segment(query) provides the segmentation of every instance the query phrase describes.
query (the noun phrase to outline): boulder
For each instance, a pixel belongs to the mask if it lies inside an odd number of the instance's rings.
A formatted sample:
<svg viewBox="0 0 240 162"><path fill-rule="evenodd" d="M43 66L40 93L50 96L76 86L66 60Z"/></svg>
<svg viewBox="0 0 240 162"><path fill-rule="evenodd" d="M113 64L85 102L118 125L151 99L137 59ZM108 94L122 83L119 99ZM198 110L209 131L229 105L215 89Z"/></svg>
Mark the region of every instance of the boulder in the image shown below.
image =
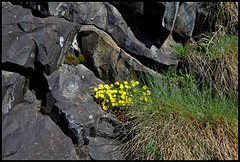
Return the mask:
<svg viewBox="0 0 240 162"><path fill-rule="evenodd" d="M4 13L2 16L2 34L3 32L2 41L2 45L3 47L2 52L3 54L2 59L2 63L6 63L10 62L21 66L34 68L34 62L37 61L45 66L45 73L49 75L64 61L64 58L69 52L80 27L80 25L72 22L68 22L67 20L57 17L38 18L33 16L30 9L24 8L18 5L13 5L9 3L3 3L2 12Z"/></svg>
<svg viewBox="0 0 240 162"><path fill-rule="evenodd" d="M185 2L181 3L177 2L167 2L162 4L166 5L165 6L165 10L164 15L162 19L162 25L167 28L171 33L173 30L181 36L184 37L192 37L194 31L195 33L199 33L203 27L205 21L207 17L207 12L202 8L203 3L201 2Z"/></svg>
<svg viewBox="0 0 240 162"><path fill-rule="evenodd" d="M136 38L119 12L115 7L106 2L102 3L103 2L48 2L49 10L50 14L55 16L64 17L69 20L77 23L84 24L92 24L101 29L107 32L114 40L117 44L119 46L129 53L145 57L153 60L159 63L166 65L177 65L177 60L174 54L169 55L165 53L160 49L153 45L148 48L141 42Z"/></svg>
<svg viewBox="0 0 240 162"><path fill-rule="evenodd" d="M82 52L88 60L89 64L88 68L92 69L98 77L104 81L112 81L110 82L120 81L124 79L130 79L131 75L137 79L139 72L146 72L151 74L161 76L155 72L147 67L143 65L136 59L119 47L111 37L104 31L99 29L92 25L82 25L79 34L80 39L81 37L82 47Z"/></svg>
<svg viewBox="0 0 240 162"><path fill-rule="evenodd" d="M70 132L69 134L75 143L79 146L88 144L90 135L93 136L99 135L98 130L100 118L107 113L102 110L99 104L96 103L93 98L94 93L93 89L100 84L104 84L103 82L94 76L93 72L86 68L84 65L80 64L76 66L71 66L65 64L62 66L48 77L47 76L49 88L54 99L53 105L48 107L50 114L54 121L66 129L66 132ZM102 126L100 132L103 128ZM60 124L65 123L66 124ZM104 128L107 129L107 127Z"/></svg>
<svg viewBox="0 0 240 162"><path fill-rule="evenodd" d="M66 136L56 124L51 120L49 116L45 116L38 112L36 107L28 103L23 102L15 106L12 111L7 114L2 120L2 129L4 130L2 133L2 159L5 160L80 160L76 153L75 148L70 138Z"/></svg>
<svg viewBox="0 0 240 162"><path fill-rule="evenodd" d="M53 99L52 104L48 104L47 111L50 112L51 117L73 141L77 146L82 158L87 159L89 158L83 153L82 149L87 148L91 150L91 154L94 154L96 159L102 159L102 154L95 154L95 150L101 150L101 148L97 146L93 148L91 144L95 138L99 137L106 138L105 140L115 139L120 140L119 144L122 139L128 135L129 128L125 127L115 118L113 114L103 111L99 104L95 102L93 97L95 92L92 90L100 84L105 84L102 81L94 76L93 72L88 69L82 64L78 64L77 66L69 65L64 64L56 71L47 77L50 91ZM106 155L103 158L107 159L111 158ZM105 147L107 146L100 146Z"/></svg>
<svg viewBox="0 0 240 162"><path fill-rule="evenodd" d="M196 11L195 2L183 2L179 7L179 9L177 15L176 21L174 27L175 32L176 32L180 35L184 37L192 37L192 34L195 26L196 16Z"/></svg>
<svg viewBox="0 0 240 162"><path fill-rule="evenodd" d="M2 116L3 116L13 109L16 105L22 102L24 98L24 94L25 78L17 73L10 72L2 70Z"/></svg>

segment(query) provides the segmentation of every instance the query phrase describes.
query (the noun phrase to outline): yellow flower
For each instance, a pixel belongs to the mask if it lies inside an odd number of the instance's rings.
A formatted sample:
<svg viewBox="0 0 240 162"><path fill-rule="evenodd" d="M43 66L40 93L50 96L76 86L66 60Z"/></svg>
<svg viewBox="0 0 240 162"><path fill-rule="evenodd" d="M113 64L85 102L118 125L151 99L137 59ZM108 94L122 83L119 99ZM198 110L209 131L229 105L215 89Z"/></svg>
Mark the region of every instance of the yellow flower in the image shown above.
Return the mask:
<svg viewBox="0 0 240 162"><path fill-rule="evenodd" d="M140 83L138 81L134 82L134 80L131 80L131 83L133 87L134 87Z"/></svg>
<svg viewBox="0 0 240 162"><path fill-rule="evenodd" d="M131 87L132 86L125 85L125 88L130 89Z"/></svg>
<svg viewBox="0 0 240 162"><path fill-rule="evenodd" d="M99 94L98 93L94 96L97 98L99 98Z"/></svg>
<svg viewBox="0 0 240 162"><path fill-rule="evenodd" d="M103 108L106 112L108 110L107 106L103 106Z"/></svg>
<svg viewBox="0 0 240 162"><path fill-rule="evenodd" d="M114 103L116 99L114 98L112 98L110 99L112 103Z"/></svg>
<svg viewBox="0 0 240 162"><path fill-rule="evenodd" d="M146 96L145 99L146 103L148 100Z"/></svg>
<svg viewBox="0 0 240 162"><path fill-rule="evenodd" d="M146 84L145 86L144 84L143 89L147 89Z"/></svg>
<svg viewBox="0 0 240 162"><path fill-rule="evenodd" d="M98 89L104 89L104 86L101 84L100 83Z"/></svg>
<svg viewBox="0 0 240 162"><path fill-rule="evenodd" d="M110 89L109 85L107 84L104 85L104 86L107 90Z"/></svg>
<svg viewBox="0 0 240 162"><path fill-rule="evenodd" d="M143 100L143 97L140 97L140 100Z"/></svg>
<svg viewBox="0 0 240 162"><path fill-rule="evenodd" d="M125 95L123 93L121 96L122 99L125 99Z"/></svg>
<svg viewBox="0 0 240 162"><path fill-rule="evenodd" d="M150 95L151 93L151 91L149 90L147 90L147 95Z"/></svg>
<svg viewBox="0 0 240 162"><path fill-rule="evenodd" d="M144 91L143 93L144 97L146 94Z"/></svg>
<svg viewBox="0 0 240 162"><path fill-rule="evenodd" d="M124 88L123 84L120 84L120 89L123 89Z"/></svg>
<svg viewBox="0 0 240 162"><path fill-rule="evenodd" d="M119 82L115 82L115 85L119 85Z"/></svg>
<svg viewBox="0 0 240 162"><path fill-rule="evenodd" d="M135 84L134 80L131 80L131 83L134 84Z"/></svg>
<svg viewBox="0 0 240 162"><path fill-rule="evenodd" d="M136 92L136 89L133 89L133 92Z"/></svg>
<svg viewBox="0 0 240 162"><path fill-rule="evenodd" d="M94 91L98 91L98 88L94 88Z"/></svg>
<svg viewBox="0 0 240 162"><path fill-rule="evenodd" d="M104 99L105 98L104 94L99 94L99 97Z"/></svg>
<svg viewBox="0 0 240 162"><path fill-rule="evenodd" d="M124 81L124 84L127 85L129 83L126 81Z"/></svg>
<svg viewBox="0 0 240 162"><path fill-rule="evenodd" d="M118 104L119 103L116 102L112 103L112 106L118 106Z"/></svg>
<svg viewBox="0 0 240 162"><path fill-rule="evenodd" d="M115 86L113 85L112 83L110 86L111 88Z"/></svg>
<svg viewBox="0 0 240 162"><path fill-rule="evenodd" d="M119 92L121 94L125 91L122 89L120 89Z"/></svg>

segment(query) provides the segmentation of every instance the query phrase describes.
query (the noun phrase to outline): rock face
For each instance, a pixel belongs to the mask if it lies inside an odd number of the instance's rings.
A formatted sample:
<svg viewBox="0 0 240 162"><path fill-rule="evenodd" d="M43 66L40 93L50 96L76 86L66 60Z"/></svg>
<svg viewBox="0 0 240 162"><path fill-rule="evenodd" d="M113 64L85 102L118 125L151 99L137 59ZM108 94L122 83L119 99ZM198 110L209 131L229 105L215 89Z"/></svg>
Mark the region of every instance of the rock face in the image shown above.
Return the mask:
<svg viewBox="0 0 240 162"><path fill-rule="evenodd" d="M2 49L2 152L2 159L7 160L85 160L118 160L124 158L122 148L131 136L129 125L120 123L113 114L103 111L99 103L94 101L94 88L101 84L129 79L137 79L140 73L148 73L155 76L162 77L158 72L164 67L177 66L177 60L171 45L174 39L168 30L174 26L174 31L185 37L191 36L192 31L196 17L193 16L198 10L195 3L182 3L177 10L168 11L170 5L174 3L150 2L95 2L2 2ZM79 64L75 66L63 64L66 56L71 54L77 57L82 54L84 58L83 64ZM147 26L157 21L161 21L163 17L168 21L164 21L166 29L159 24L153 28L141 28L148 18ZM121 5L131 9L129 19L121 7ZM141 34L145 29L157 29L156 38L154 30ZM161 65L159 69L152 68L157 64ZM186 19L181 20L181 15L186 15ZM164 14L170 17L163 16L165 11L172 14ZM174 19L176 25L170 26ZM131 23L132 18L138 18ZM141 16L146 16L143 20Z"/></svg>
<svg viewBox="0 0 240 162"><path fill-rule="evenodd" d="M2 121L2 129L4 130L2 133L2 159L5 160L65 160L69 159L73 160L77 160L79 159L77 155L73 144L70 138L65 135L55 123L51 120L49 116L44 116L36 110L38 108L31 105L23 102L15 106L12 111L5 115Z"/></svg>
<svg viewBox="0 0 240 162"><path fill-rule="evenodd" d="M82 65L72 66L68 65L64 65L48 77L49 88L55 101L53 106L47 108L50 113L51 118L57 123L61 123L59 125L65 133L72 138L73 142L77 145L81 147L86 144L85 148L90 149L90 154L95 154L93 148L91 139L95 141L95 136L99 136L107 138L103 140L110 142L112 139L127 135L125 134L121 128L120 122L110 116L104 118L104 114L107 114L101 108L93 99L93 88L100 84L104 84L105 83L95 77L92 71L91 71ZM114 157L108 157L108 155L111 150L107 149L100 154L107 159L111 159ZM94 159L98 160L102 159L101 155L100 157L94 157ZM59 114L57 116L56 110Z"/></svg>
<svg viewBox="0 0 240 162"><path fill-rule="evenodd" d="M176 65L177 61L174 55L168 55L162 52L162 49L159 49L153 45L149 48L146 48L144 44L136 39L136 38L116 8L106 2L102 3L103 2L77 2L71 3L59 2L61 3L55 2L48 2L50 14L55 16L64 17L74 22L84 24L93 24L99 28L109 33L116 43L125 50L130 53L146 57L160 63L167 65Z"/></svg>
<svg viewBox="0 0 240 162"><path fill-rule="evenodd" d="M17 73L9 72L3 70L2 73L2 116L6 114L10 111L11 111L14 106L23 101L24 96L24 92L25 78Z"/></svg>
<svg viewBox="0 0 240 162"><path fill-rule="evenodd" d="M21 66L34 68L34 61L38 61L45 66L45 70L48 75L52 73L64 60L64 57L69 49L73 41L75 36L80 28L80 24L71 23L61 18L55 17L39 18L35 17L31 14L31 10L27 9L17 5L11 5L8 3L4 3L2 10L3 13L2 18L3 22L2 23L3 27L2 32L3 33L2 40L2 47L4 52L2 58L2 63L6 63L10 62ZM15 59L20 58L22 59Z"/></svg>
<svg viewBox="0 0 240 162"><path fill-rule="evenodd" d="M143 65L136 59L127 53L117 45L111 37L105 32L97 28L92 25L82 25L79 35L80 35L82 43L82 50L84 55L88 55L88 57L91 67L95 74L104 81L110 80L111 82L120 81L124 79L131 79L130 76L137 78L139 72L146 72L154 75L158 75L157 73Z"/></svg>

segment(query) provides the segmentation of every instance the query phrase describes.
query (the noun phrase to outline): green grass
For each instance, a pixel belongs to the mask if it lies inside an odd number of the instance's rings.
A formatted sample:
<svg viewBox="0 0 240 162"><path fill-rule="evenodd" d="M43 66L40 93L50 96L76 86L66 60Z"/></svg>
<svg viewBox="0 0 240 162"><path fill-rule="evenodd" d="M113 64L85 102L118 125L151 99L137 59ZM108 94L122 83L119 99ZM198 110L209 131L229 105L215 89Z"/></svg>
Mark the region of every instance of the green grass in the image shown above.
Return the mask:
<svg viewBox="0 0 240 162"><path fill-rule="evenodd" d="M220 95L225 93L236 98L238 97L238 34L233 35L232 33L226 33L226 28L220 28L218 31L210 33L203 33L189 40L189 42L185 45L174 45L175 52L178 54L179 58L182 68L186 68L189 74L199 77L199 84L204 81L208 84L212 84L214 90Z"/></svg>
<svg viewBox="0 0 240 162"><path fill-rule="evenodd" d="M136 135L130 140L126 149L126 158L133 159L175 160L184 159L197 159L201 160L206 159L238 159L238 104L237 100L228 97L213 95L211 87L203 86L201 92L196 85L196 80L188 74L177 75L171 72L165 73L169 84L164 86L162 80L146 75L145 76L143 84L148 86L151 91L151 96L152 102L144 102L138 99L138 97L133 98L133 105L129 110L132 119L131 123L133 124L132 131ZM141 95L141 92L134 94L137 96Z"/></svg>

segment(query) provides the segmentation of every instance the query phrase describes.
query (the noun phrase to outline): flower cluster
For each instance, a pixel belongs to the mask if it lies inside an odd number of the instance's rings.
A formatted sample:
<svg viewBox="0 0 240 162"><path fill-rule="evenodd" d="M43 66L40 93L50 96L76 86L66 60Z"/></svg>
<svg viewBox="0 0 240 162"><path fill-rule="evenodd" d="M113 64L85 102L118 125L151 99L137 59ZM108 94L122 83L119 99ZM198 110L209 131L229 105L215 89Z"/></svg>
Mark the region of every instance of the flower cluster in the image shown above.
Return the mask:
<svg viewBox="0 0 240 162"><path fill-rule="evenodd" d="M101 102L102 106L102 108L106 111L110 108L117 108L121 107L122 108L126 108L133 104L132 99L132 98L137 90L137 88L139 92L139 88L136 87L139 86L139 82L137 81L131 80L130 84L128 81L116 82L113 84L104 84L106 85L101 84L96 88L94 88L94 91L96 91L95 98L99 100ZM151 93L151 91L147 89L147 86L145 85L141 88L140 92L142 93L142 96L139 97L139 99L146 102L152 100L148 97Z"/></svg>

